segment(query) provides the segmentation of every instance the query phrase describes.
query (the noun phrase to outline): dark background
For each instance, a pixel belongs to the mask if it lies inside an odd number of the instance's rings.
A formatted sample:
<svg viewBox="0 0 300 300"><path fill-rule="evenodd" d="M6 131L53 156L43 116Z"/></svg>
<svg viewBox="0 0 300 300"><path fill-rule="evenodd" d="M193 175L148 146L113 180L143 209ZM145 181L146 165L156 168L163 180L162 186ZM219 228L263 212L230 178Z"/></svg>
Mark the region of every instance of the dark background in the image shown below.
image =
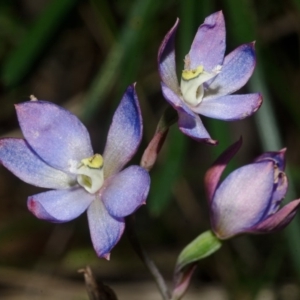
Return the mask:
<svg viewBox="0 0 300 300"><path fill-rule="evenodd" d="M263 106L256 115L242 121L229 123L203 118L212 137L219 140L217 148L197 143L178 132L177 125L173 126L151 175L152 185L147 205L137 212L137 232L142 242L167 278L171 280L176 257L184 246L202 232L210 228L208 209L203 189L203 177L208 167L221 152L242 135L245 143L228 170L248 163L263 151L278 150L287 146L287 158L290 186L286 201L295 200L300 193L300 48L300 0L166 0L162 1L150 0L38 0L8 1L0 0L0 136L21 136L13 104L29 100L30 95L64 106L78 116L89 129L95 152L102 153L112 115L127 86L136 81L144 122L144 135L142 144L133 162L138 163L147 144L151 139L158 121L166 105L161 93L157 67L157 51L162 40L179 16L180 22L176 43L178 66L177 71L181 71L184 56L188 51L195 32L206 16L218 10L223 10L227 29L227 54L241 44L256 40L257 64L255 73L247 86L241 92L262 92L264 99ZM70 223L57 225L38 220L26 209L26 198L42 190L25 184L1 167L0 172L0 299L86 299L82 275L76 273L79 268L90 265L98 279L110 283L111 287L121 286L117 292L121 299L146 299L146 293L155 293L148 299L160 299L153 284L139 291L151 278L130 247L125 234L113 250L110 262L98 258L92 248L85 214ZM214 291L221 286L223 291L206 299L300 299L299 281L300 277L300 217L281 233L261 236L241 236L225 242L220 251L201 262L192 282L195 295L201 295L207 286L212 286ZM135 296L126 296L126 287L130 287Z"/></svg>

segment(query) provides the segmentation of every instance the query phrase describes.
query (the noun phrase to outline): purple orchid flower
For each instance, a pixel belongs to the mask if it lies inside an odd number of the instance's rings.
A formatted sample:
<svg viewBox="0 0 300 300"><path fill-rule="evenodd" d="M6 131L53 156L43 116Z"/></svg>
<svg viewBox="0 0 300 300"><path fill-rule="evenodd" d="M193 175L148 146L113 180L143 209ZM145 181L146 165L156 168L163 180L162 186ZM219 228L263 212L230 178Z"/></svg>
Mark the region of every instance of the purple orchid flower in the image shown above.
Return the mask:
<svg viewBox="0 0 300 300"><path fill-rule="evenodd" d="M0 140L0 160L3 165L22 180L30 184L52 190L37 194L29 197L27 202L29 210L38 218L56 223L66 222L74 219L87 210L88 219L92 242L98 256L109 259L111 249L115 246L122 234L125 226L124 218L132 213L144 203L149 191L150 179L148 172L139 166L130 166L121 171L124 166L134 155L140 143L142 135L142 119L137 97L134 86L129 86L122 99L114 115L109 131L103 157L93 152L89 135L85 127L76 116L63 108L51 103L43 101L29 101L16 105L17 115L24 139L6 138Z"/></svg>
<svg viewBox="0 0 300 300"><path fill-rule="evenodd" d="M260 156L251 164L242 167L232 172L224 181L220 183L220 178L227 164L240 147L242 142L240 140L227 149L207 172L205 176L205 186L209 202L212 228L218 238L222 239L226 239L241 233L252 233L256 234L273 232L281 229L290 223L295 215L300 204L300 199L292 201L280 209L280 205L287 191L288 183L286 175L284 172L285 164L285 153L286 149L276 152L267 152Z"/></svg>
<svg viewBox="0 0 300 300"><path fill-rule="evenodd" d="M158 55L158 61L163 95L168 102L178 112L178 121L179 129L185 134L198 141L203 141L210 144L218 143L209 136L198 114L217 119L228 121L240 120L253 114L259 108L262 103L262 96L258 93L239 95L229 95L243 87L254 71L256 60L255 56L254 43L244 44L239 47L229 54L224 59L225 47L225 27L224 18L221 11L208 16L199 28L189 51L184 60L185 64L182 73L180 86L176 74L175 52L174 48L175 36L179 23L179 19L165 37L160 47Z"/></svg>

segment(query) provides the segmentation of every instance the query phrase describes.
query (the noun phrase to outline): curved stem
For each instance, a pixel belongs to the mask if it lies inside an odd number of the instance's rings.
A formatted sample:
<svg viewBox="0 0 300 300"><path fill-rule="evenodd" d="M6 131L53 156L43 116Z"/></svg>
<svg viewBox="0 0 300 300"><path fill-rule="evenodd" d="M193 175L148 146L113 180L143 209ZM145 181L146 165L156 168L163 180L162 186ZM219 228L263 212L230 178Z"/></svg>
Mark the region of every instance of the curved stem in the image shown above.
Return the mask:
<svg viewBox="0 0 300 300"><path fill-rule="evenodd" d="M163 277L155 264L149 257L147 253L141 245L135 231L134 226L134 215L133 215L126 217L126 229L130 243L131 243L133 248L147 268L152 275L161 294L164 300L169 300L171 299L171 295Z"/></svg>

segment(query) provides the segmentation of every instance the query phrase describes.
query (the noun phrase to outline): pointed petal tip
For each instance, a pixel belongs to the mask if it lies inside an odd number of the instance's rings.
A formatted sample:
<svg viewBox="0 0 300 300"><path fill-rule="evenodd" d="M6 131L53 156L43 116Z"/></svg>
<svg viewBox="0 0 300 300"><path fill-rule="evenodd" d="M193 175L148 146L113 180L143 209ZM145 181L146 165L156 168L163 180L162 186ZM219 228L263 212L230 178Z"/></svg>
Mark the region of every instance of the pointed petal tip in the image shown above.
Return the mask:
<svg viewBox="0 0 300 300"><path fill-rule="evenodd" d="M221 10L218 11L213 14L217 14L216 15L224 17L223 11Z"/></svg>
<svg viewBox="0 0 300 300"><path fill-rule="evenodd" d="M124 94L131 93L135 94L136 92L136 86L137 82L135 82L129 85L128 86L126 89Z"/></svg>
<svg viewBox="0 0 300 300"><path fill-rule="evenodd" d="M134 82L127 87L129 87L135 91L136 89L137 82Z"/></svg>
<svg viewBox="0 0 300 300"><path fill-rule="evenodd" d="M179 25L180 21L179 17L177 17L175 22L172 28L170 29L173 30L174 29Z"/></svg>
<svg viewBox="0 0 300 300"><path fill-rule="evenodd" d="M258 162L262 161L267 160L273 161L279 168L282 171L286 170L285 169L285 158L286 148L284 148L278 151L272 151L266 152L262 154L254 159L254 162Z"/></svg>
<svg viewBox="0 0 300 300"><path fill-rule="evenodd" d="M280 150L279 151L279 152L282 156L283 158L285 156L287 149L286 147Z"/></svg>
<svg viewBox="0 0 300 300"><path fill-rule="evenodd" d="M99 257L106 259L108 261L110 261L110 256L111 254L110 253L106 253L106 254L99 255Z"/></svg>
<svg viewBox="0 0 300 300"><path fill-rule="evenodd" d="M30 212L34 213L34 212L36 209L36 203L33 199L31 195L28 199L27 204L27 206Z"/></svg>
<svg viewBox="0 0 300 300"><path fill-rule="evenodd" d="M225 22L224 15L222 10L220 10L218 11L214 13L213 13L204 19L206 20L212 18L210 17L215 17L215 20L219 19L219 21L217 22L222 23L224 24ZM204 23L202 24L205 24L205 20Z"/></svg>
<svg viewBox="0 0 300 300"><path fill-rule="evenodd" d="M257 106L258 107L254 108L253 113L257 111L261 106L263 102L263 97L261 93L258 93L258 97Z"/></svg>
<svg viewBox="0 0 300 300"><path fill-rule="evenodd" d="M215 17L217 20L217 18L221 18L224 19L224 15L222 10L218 10L220 11L217 11L209 15L205 18L206 19L204 20L209 19L213 17ZM203 24L205 24L205 20L204 22ZM202 25L201 23L200 27Z"/></svg>
<svg viewBox="0 0 300 300"><path fill-rule="evenodd" d="M209 145L213 146L217 146L219 142L218 140L209 139L205 139L204 142Z"/></svg>
<svg viewBox="0 0 300 300"><path fill-rule="evenodd" d="M127 86L127 88L114 114L107 137L106 145L103 156L105 162L104 167L104 176L108 177L113 174L122 169L125 164L131 159L136 152L141 142L143 130L143 120L138 97L134 85Z"/></svg>
<svg viewBox="0 0 300 300"><path fill-rule="evenodd" d="M282 162L283 166L282 167L284 171L285 167L285 157L287 149L288 148L284 148L278 151L278 155L280 158Z"/></svg>
<svg viewBox="0 0 300 300"><path fill-rule="evenodd" d="M180 20L181 19L177 18L174 25L171 28L167 33L164 38L159 48L158 55L158 63L162 62L161 61L162 54L164 51L168 43L170 38L171 38L173 34L176 34L177 28L180 22ZM173 45L172 46L173 48Z"/></svg>
<svg viewBox="0 0 300 300"><path fill-rule="evenodd" d="M27 207L30 212L36 217L39 219L45 220L54 223L58 223L60 222L48 214L39 202L34 199L34 196L29 196L27 202Z"/></svg>

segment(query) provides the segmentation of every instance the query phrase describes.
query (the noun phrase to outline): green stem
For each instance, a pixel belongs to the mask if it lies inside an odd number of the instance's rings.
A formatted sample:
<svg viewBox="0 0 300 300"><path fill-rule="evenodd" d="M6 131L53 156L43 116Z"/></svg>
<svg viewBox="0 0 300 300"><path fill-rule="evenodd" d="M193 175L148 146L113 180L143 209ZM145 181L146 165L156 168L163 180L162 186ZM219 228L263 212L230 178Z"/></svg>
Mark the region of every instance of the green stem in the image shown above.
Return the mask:
<svg viewBox="0 0 300 300"><path fill-rule="evenodd" d="M145 265L149 271L151 273L162 296L163 300L169 300L171 299L171 295L163 277L153 261L150 259L147 253L141 245L134 228L134 215L133 215L126 217L125 222L126 220L126 229L128 236L130 242L133 248L141 260Z"/></svg>

